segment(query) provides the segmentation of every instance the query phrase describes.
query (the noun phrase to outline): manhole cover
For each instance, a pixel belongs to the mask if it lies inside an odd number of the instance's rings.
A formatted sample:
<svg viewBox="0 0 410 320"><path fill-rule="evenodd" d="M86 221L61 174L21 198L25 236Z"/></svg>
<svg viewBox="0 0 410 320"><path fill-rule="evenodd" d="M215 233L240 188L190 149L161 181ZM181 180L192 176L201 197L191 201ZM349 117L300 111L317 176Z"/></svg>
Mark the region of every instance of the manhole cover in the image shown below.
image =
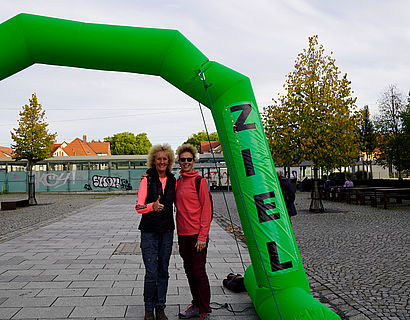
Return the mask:
<svg viewBox="0 0 410 320"><path fill-rule="evenodd" d="M121 242L117 247L114 252L113 255L141 255L141 251L140 244L139 242ZM179 252L178 245L177 243L173 243L172 254L178 254Z"/></svg>

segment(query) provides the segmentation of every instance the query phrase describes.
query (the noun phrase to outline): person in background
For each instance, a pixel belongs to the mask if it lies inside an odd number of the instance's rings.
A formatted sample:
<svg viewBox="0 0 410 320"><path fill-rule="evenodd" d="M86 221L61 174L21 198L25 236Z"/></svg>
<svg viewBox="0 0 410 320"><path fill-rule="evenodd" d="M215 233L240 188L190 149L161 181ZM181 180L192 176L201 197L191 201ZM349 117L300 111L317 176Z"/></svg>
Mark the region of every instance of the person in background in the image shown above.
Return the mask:
<svg viewBox="0 0 410 320"><path fill-rule="evenodd" d="M164 310L165 308L169 274L168 270L170 257L172 250L174 229L173 204L175 200L175 192L176 180L171 171L174 160L174 152L167 143L162 145L154 145L150 150L148 156L148 167L147 174L142 178L138 192L136 211L142 215L139 227L141 231L141 240L140 244L143 260L145 267L144 288L145 320L154 320L154 309L155 311L156 320L167 320Z"/></svg>
<svg viewBox="0 0 410 320"><path fill-rule="evenodd" d="M192 296L192 304L184 311L179 313L179 318L186 319L199 316L199 320L206 320L211 312L210 303L210 286L205 266L206 262L207 248L209 239L208 235L209 233L212 215L211 203L206 180L200 176L197 171L193 170L195 160L198 158L198 153L196 148L189 144L183 144L177 150L177 157L181 169L180 173L181 177L177 180L176 195L176 206L177 210L176 217L179 251L182 258L190 289ZM197 190L196 183L197 179L200 179L200 183L199 190Z"/></svg>
<svg viewBox="0 0 410 320"><path fill-rule="evenodd" d="M346 180L343 186L345 188L352 188L354 187L354 183L353 182L350 178L351 177L346 177Z"/></svg>
<svg viewBox="0 0 410 320"><path fill-rule="evenodd" d="M295 198L295 188L293 184L289 182L289 180L283 176L283 172L278 170L277 174L279 179L280 187L282 192L286 207L288 212L289 218L297 214L296 208L294 204Z"/></svg>

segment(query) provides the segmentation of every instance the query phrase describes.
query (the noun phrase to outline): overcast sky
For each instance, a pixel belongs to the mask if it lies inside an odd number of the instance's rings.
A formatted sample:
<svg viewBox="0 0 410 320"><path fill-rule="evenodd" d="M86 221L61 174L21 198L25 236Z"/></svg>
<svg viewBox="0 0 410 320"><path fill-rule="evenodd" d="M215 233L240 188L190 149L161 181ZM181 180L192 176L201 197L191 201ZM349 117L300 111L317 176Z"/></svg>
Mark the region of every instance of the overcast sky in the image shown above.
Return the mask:
<svg viewBox="0 0 410 320"><path fill-rule="evenodd" d="M406 98L410 87L410 0L281 0L209 0L203 1L113 0L0 0L0 23L5 21L22 12L86 22L156 28L177 29L209 58L250 77L258 106L260 110L267 106L282 90L286 75L291 72L298 53L308 46L308 37L317 34L327 53L334 52L333 56L342 73L347 73L360 108L367 104L373 114L377 111L377 101L389 85L395 84ZM57 142L69 142L86 134L88 140L101 140L116 133L129 131L135 134L146 132L152 144L168 142L175 148L193 133L205 130L197 102L158 77L136 74L111 72L42 65L34 65L0 82L0 146L9 146L11 142L10 130L17 125L18 113L34 92L45 110L51 131L58 133ZM216 130L209 112L206 108L206 123L210 131Z"/></svg>

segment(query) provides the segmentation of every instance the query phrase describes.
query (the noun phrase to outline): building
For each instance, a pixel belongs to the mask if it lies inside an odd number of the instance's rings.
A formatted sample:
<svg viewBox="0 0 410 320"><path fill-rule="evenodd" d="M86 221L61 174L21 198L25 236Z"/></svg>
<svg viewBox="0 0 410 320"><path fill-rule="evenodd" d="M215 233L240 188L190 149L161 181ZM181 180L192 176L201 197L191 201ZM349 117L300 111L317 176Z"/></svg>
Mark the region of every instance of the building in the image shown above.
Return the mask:
<svg viewBox="0 0 410 320"><path fill-rule="evenodd" d="M211 147L214 154L223 154L223 152L221 146L220 141L201 141L200 144L200 153L203 154L211 153Z"/></svg>
<svg viewBox="0 0 410 320"><path fill-rule="evenodd" d="M8 147L4 147L0 146L0 157L9 158L11 158L13 153L12 149Z"/></svg>
<svg viewBox="0 0 410 320"><path fill-rule="evenodd" d="M88 142L85 135L83 135L83 139L77 138L72 141L73 142L68 143L64 142L60 144L54 144L52 154L53 157L78 156L107 156L111 155L110 146L110 142Z"/></svg>

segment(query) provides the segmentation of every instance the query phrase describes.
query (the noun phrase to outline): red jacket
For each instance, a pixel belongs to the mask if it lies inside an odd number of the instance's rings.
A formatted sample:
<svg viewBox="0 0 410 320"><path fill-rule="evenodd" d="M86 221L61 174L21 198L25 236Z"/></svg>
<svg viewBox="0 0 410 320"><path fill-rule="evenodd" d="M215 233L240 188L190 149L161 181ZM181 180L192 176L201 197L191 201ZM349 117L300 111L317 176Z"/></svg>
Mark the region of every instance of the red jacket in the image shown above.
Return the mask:
<svg viewBox="0 0 410 320"><path fill-rule="evenodd" d="M177 231L178 235L193 235L198 234L198 240L206 241L209 233L212 212L210 199L208 191L208 187L205 179L201 179L199 195L196 190L195 183L196 176L198 176L198 171L195 170L189 173L180 171L181 177L177 180L176 195L176 201L175 201L177 209L176 217Z"/></svg>

